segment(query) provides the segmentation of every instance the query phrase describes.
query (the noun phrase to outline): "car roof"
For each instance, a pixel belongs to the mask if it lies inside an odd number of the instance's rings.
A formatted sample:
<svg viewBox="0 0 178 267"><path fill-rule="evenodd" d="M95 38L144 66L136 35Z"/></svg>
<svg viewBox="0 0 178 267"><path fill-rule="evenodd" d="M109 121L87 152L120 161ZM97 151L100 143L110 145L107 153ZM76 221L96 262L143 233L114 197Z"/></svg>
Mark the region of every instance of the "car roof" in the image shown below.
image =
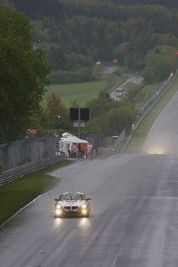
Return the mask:
<svg viewBox="0 0 178 267"><path fill-rule="evenodd" d="M82 195L80 194L84 195L84 193L80 192L66 192L62 193L62 195L69 194L79 194Z"/></svg>

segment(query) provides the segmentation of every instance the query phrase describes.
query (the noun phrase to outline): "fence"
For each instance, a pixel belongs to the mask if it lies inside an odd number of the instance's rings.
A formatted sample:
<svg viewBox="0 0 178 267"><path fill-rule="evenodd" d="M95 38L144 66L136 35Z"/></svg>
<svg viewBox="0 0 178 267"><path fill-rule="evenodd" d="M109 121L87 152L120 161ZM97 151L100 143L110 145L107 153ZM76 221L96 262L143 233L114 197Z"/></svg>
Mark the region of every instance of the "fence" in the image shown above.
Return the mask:
<svg viewBox="0 0 178 267"><path fill-rule="evenodd" d="M14 168L26 163L40 159L55 156L58 151L59 145L59 138L57 137L50 137L46 138L43 138L27 139L14 142L11 144L4 144L0 145L0 164L2 167L2 171L6 171L10 169Z"/></svg>
<svg viewBox="0 0 178 267"><path fill-rule="evenodd" d="M173 76L173 74L170 74L169 78L164 82L162 86L158 89L156 93L155 93L139 108L138 113L141 116L139 120L136 124L134 128L135 130L138 127L141 122L146 116L149 112L156 104L160 99L167 91L170 88L176 77L178 72L178 68ZM128 144L131 138L132 138L132 134L130 134L130 135L127 140L127 141L123 147L121 151L122 154ZM154 100L155 100L152 104L150 103ZM143 115L140 114L144 113L143 114ZM147 109L146 111L144 110Z"/></svg>
<svg viewBox="0 0 178 267"><path fill-rule="evenodd" d="M0 164L2 167L2 171L5 172L12 169L16 168L27 163L34 162L38 162L39 159L43 159L53 157L58 154L59 148L59 137L49 137L47 138L26 139L14 142L11 144L4 144L0 145ZM177 74L178 70L177 70L174 76L171 74L161 87L139 108L138 113L141 116L138 122L135 126L135 130L140 123L147 114L153 107L165 92L166 92L173 82ZM117 145L122 141L125 136L125 130L118 136L116 141ZM101 142L102 144L102 138L96 140L96 136L88 136L89 140L91 139L93 144L94 141ZM121 153L123 152L130 139L133 135L130 135L125 145L121 151ZM151 103L155 100L152 105Z"/></svg>
<svg viewBox="0 0 178 267"><path fill-rule="evenodd" d="M164 91L164 93L167 91L172 84L177 74L177 70L175 74L173 77L173 73L171 73L167 80L159 87L157 91L148 98L142 106L138 109L138 113L139 115L143 113L145 110L150 104L151 103L156 99L158 99L159 101L160 97L159 96Z"/></svg>
<svg viewBox="0 0 178 267"><path fill-rule="evenodd" d="M1 186L6 183L7 183L24 176L25 175L41 169L59 162L64 160L65 159L65 155L63 153L62 155L50 157L43 159L24 164L24 165L17 167L7 171L0 175L0 186Z"/></svg>

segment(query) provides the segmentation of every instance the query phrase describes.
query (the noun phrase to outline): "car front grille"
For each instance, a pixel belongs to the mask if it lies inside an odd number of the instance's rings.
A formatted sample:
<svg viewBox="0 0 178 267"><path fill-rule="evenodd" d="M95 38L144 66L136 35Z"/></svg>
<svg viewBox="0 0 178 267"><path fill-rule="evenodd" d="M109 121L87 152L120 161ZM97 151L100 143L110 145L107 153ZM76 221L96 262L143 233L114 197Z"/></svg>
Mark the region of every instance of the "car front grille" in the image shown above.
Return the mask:
<svg viewBox="0 0 178 267"><path fill-rule="evenodd" d="M72 209L78 209L78 206L72 206Z"/></svg>
<svg viewBox="0 0 178 267"><path fill-rule="evenodd" d="M78 209L78 206L71 206L73 207L68 206L64 206L64 209L68 209L67 210L71 208L74 209Z"/></svg>

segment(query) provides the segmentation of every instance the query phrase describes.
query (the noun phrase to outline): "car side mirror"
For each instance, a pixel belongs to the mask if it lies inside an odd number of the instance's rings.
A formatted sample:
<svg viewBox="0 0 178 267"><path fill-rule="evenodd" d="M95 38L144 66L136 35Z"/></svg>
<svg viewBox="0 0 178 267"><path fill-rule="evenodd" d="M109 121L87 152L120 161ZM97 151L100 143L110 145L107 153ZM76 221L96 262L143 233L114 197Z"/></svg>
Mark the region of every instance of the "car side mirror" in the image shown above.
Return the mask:
<svg viewBox="0 0 178 267"><path fill-rule="evenodd" d="M89 201L92 199L90 198L85 199L88 201Z"/></svg>
<svg viewBox="0 0 178 267"><path fill-rule="evenodd" d="M60 200L56 198L53 200L57 201Z"/></svg>

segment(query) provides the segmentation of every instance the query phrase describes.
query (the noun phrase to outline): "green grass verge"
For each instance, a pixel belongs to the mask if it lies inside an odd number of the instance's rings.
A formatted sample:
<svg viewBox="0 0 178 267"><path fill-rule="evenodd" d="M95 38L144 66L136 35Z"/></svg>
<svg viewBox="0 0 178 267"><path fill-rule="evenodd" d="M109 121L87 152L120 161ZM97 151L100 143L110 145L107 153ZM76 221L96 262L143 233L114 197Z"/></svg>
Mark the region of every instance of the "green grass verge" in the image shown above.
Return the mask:
<svg viewBox="0 0 178 267"><path fill-rule="evenodd" d="M152 125L161 112L171 99L177 90L178 86L178 76L177 76L174 81L172 85L168 90L162 97L155 106L148 114L143 120L135 131L133 135L124 152L124 154L135 154L140 153L142 147L150 129Z"/></svg>
<svg viewBox="0 0 178 267"><path fill-rule="evenodd" d="M2 224L12 216L18 211L38 196L48 191L56 186L60 181L60 179L45 174L59 168L66 166L74 162L72 161L65 160L52 166L46 168L27 175L12 182L4 185L0 187L0 225Z"/></svg>
<svg viewBox="0 0 178 267"><path fill-rule="evenodd" d="M72 100L73 102L76 98L81 106L85 105L86 101L91 100L95 98L97 98L99 91L107 88L107 75L102 75L102 77L97 81L82 83L62 84L52 84L47 88L48 92L47 91L43 98L43 102L46 103L47 97L51 95L53 92L58 95L61 99L63 104L70 108ZM121 77L115 76L115 84L119 84L123 81L123 77Z"/></svg>
<svg viewBox="0 0 178 267"><path fill-rule="evenodd" d="M146 101L147 101L148 98L157 91L157 89L165 82L160 82L162 83L156 83L152 85L148 85L143 88L142 93L145 93L145 96L142 102L136 104L135 109L138 110L142 104Z"/></svg>

